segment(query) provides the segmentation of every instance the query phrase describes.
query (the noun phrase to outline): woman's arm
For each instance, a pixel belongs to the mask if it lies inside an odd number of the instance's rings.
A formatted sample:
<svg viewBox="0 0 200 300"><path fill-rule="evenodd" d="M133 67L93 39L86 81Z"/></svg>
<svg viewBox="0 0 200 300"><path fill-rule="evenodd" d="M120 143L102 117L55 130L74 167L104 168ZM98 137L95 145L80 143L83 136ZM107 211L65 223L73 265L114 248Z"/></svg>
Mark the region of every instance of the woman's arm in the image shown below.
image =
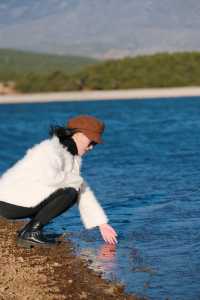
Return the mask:
<svg viewBox="0 0 200 300"><path fill-rule="evenodd" d="M84 181L81 186L79 196L78 205L81 217L81 218L86 229L88 229L104 224L108 222L108 219L103 209L96 198L93 192L85 181Z"/></svg>
<svg viewBox="0 0 200 300"><path fill-rule="evenodd" d="M102 237L106 243L107 242L113 244L117 243L117 239L116 238L117 234L115 230L108 224L108 218L105 213L103 209L98 202L94 194L86 182L84 182L81 187L79 195L79 200L78 202L81 218L85 227L88 229L98 226L101 233Z"/></svg>

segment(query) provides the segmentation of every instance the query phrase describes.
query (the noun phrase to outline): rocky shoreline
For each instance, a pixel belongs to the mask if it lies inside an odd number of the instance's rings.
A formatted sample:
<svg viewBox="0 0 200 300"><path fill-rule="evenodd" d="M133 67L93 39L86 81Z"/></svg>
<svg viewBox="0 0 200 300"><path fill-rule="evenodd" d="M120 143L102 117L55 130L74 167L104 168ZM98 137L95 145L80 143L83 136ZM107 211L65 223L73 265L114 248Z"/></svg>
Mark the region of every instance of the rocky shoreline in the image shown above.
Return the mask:
<svg viewBox="0 0 200 300"><path fill-rule="evenodd" d="M1 257L0 264L0 300L50 300L73 299L109 300L113 299L126 300L140 300L144 299L124 292L124 287L122 284L103 279L99 274L88 268L88 263L75 255L73 246L71 242L63 238L60 239L60 244L50 248L38 247L34 247L30 249L18 246L16 242L16 232L22 225L23 221L9 221L0 217L0 253Z"/></svg>

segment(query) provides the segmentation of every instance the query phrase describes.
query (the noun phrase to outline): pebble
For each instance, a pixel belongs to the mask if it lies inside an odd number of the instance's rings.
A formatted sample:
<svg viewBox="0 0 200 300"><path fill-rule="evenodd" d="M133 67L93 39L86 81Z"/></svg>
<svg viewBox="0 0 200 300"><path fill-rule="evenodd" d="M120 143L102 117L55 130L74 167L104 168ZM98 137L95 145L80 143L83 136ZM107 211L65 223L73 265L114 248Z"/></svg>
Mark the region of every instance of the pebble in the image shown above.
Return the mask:
<svg viewBox="0 0 200 300"><path fill-rule="evenodd" d="M58 267L63 266L59 263L55 262L53 265L54 267Z"/></svg>
<svg viewBox="0 0 200 300"><path fill-rule="evenodd" d="M115 285L111 285L107 288L105 288L105 290L106 294L113 295L116 291L116 286Z"/></svg>
<svg viewBox="0 0 200 300"><path fill-rule="evenodd" d="M20 262L24 262L24 261L23 257L18 257L18 259L16 259Z"/></svg>
<svg viewBox="0 0 200 300"><path fill-rule="evenodd" d="M87 299L87 293L84 291L82 291L81 294L79 294L80 299Z"/></svg>

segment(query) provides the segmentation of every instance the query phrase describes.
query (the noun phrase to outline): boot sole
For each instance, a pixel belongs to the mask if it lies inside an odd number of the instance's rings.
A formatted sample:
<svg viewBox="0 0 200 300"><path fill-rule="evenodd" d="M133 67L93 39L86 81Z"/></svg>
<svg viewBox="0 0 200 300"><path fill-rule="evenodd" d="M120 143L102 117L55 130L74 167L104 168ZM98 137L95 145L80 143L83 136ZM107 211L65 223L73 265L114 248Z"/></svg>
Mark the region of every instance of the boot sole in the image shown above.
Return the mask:
<svg viewBox="0 0 200 300"><path fill-rule="evenodd" d="M17 241L16 240L18 246L30 249L36 247L40 247L49 248L56 245L56 242L54 245L53 243L51 244L43 243L45 244L40 243L42 244L36 243L31 241L18 238Z"/></svg>

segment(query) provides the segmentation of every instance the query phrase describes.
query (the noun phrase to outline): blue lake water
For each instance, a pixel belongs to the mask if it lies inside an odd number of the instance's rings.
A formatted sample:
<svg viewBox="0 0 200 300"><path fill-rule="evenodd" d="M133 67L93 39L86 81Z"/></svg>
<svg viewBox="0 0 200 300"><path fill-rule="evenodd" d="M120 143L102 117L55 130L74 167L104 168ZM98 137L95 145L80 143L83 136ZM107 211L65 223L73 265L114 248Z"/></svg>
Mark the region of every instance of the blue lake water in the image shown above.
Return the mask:
<svg viewBox="0 0 200 300"><path fill-rule="evenodd" d="M100 272L107 278L120 281L126 285L126 291L157 300L167 299L192 300L200 299L200 198L200 98L180 98L178 99L168 99L125 101L103 101L4 105L0 105L0 173L2 173L16 161L23 156L26 150L34 144L46 138L48 130L50 124L65 124L66 119L77 114L91 114L103 119L107 125L104 137L105 145L100 145L86 155L84 159L82 172L109 216L110 223L118 233L118 246L106 245L102 240L98 229L85 230L80 220L78 211L76 207L58 217L45 227L45 231L65 232L75 242L77 253L90 261L91 267Z"/></svg>

